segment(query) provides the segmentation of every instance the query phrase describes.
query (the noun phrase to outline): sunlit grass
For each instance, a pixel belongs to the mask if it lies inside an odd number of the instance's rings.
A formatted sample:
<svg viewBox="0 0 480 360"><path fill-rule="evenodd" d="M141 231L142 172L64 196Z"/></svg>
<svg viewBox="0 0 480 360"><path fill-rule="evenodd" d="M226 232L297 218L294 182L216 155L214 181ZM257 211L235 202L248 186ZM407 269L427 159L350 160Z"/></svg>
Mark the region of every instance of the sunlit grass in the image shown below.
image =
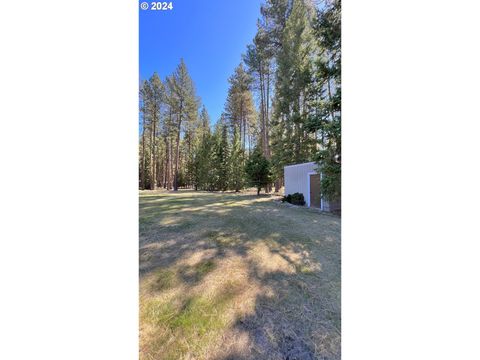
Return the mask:
<svg viewBox="0 0 480 360"><path fill-rule="evenodd" d="M277 358L287 358L283 351L291 345L282 344L287 337L299 337L298 342L318 352L317 358L338 359L340 352L339 343L340 315L340 219L303 209L284 206L273 197L244 194L193 192L181 191L177 193L168 192L144 193L140 195L140 263L142 271L140 283L140 356L141 360L186 359L233 359L239 356L229 353L229 346L237 348L247 358L267 360L275 349ZM238 339L238 330L242 330L242 343Z"/></svg>
<svg viewBox="0 0 480 360"><path fill-rule="evenodd" d="M220 336L228 323L229 317L224 314L226 308L231 306L232 301L241 291L240 287L233 283L228 283L214 296L205 296L184 294L177 299L149 298L142 304L140 317L141 321L155 328L154 337L148 346L150 357L165 359L180 359L188 353L196 358L203 355L208 346Z"/></svg>

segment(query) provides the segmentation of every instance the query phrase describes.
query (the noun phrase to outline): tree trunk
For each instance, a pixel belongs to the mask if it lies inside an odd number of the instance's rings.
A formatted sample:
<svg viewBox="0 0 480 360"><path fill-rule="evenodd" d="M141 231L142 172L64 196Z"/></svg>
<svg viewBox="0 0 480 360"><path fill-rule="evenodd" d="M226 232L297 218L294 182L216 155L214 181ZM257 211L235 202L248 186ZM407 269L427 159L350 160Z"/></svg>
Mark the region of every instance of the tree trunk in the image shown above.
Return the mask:
<svg viewBox="0 0 480 360"><path fill-rule="evenodd" d="M265 157L266 155L266 151L267 143L266 145L265 124L265 111L264 90L264 82L263 77L262 66L260 65L259 73L260 89L260 107L261 119L260 123L261 131L261 139L262 151L264 155Z"/></svg>
<svg viewBox="0 0 480 360"><path fill-rule="evenodd" d="M175 169L174 190L174 191L178 191L178 170L180 151L179 145L180 143L181 122L182 121L181 116L182 110L183 112L182 105L180 103L180 107L179 116L177 129L176 150Z"/></svg>
<svg viewBox="0 0 480 360"><path fill-rule="evenodd" d="M166 147L165 153L165 157L163 161L163 165L162 180L162 187L165 188L166 188L167 175L168 171L168 153L167 155L168 148Z"/></svg>
<svg viewBox="0 0 480 360"><path fill-rule="evenodd" d="M243 128L243 149L245 152L246 148L246 140L245 142L246 136L246 119L244 118L243 105L243 99L242 97L240 104L240 114L241 128L240 137L242 134L242 126Z"/></svg>
<svg viewBox="0 0 480 360"><path fill-rule="evenodd" d="M164 173L163 180L163 186L166 190L167 187L167 185L169 170L169 153L168 140L167 136L164 136L165 150L164 170L163 175Z"/></svg>
<svg viewBox="0 0 480 360"><path fill-rule="evenodd" d="M265 145L264 146L264 156L268 159L270 159L269 140L268 130L269 112L269 72L267 68L266 75L264 72L262 75L263 93L262 98L263 96L263 102L264 106L263 113L264 141ZM267 63L267 67L269 66Z"/></svg>
<svg viewBox="0 0 480 360"><path fill-rule="evenodd" d="M157 115L153 114L150 131L151 132L150 137L150 171L151 169L150 176L150 189L153 190L155 189L155 165L156 167L155 160L155 137L156 127L155 129L156 121L156 116Z"/></svg>
<svg viewBox="0 0 480 360"><path fill-rule="evenodd" d="M162 184L161 176L160 174L160 170L162 167L162 161L161 163L160 158L158 158L157 161L157 178L155 180L155 187L160 187Z"/></svg>
<svg viewBox="0 0 480 360"><path fill-rule="evenodd" d="M269 141L269 101L270 81L270 72L268 69L267 73L267 77L266 98L266 106L265 127L265 131L266 151L266 157L269 161L271 157L271 155Z"/></svg>
<svg viewBox="0 0 480 360"><path fill-rule="evenodd" d="M146 186L145 181L146 176L145 171L146 173L145 164L145 116L143 116L142 123L142 160L141 179L141 186L142 190L145 189Z"/></svg>
<svg viewBox="0 0 480 360"><path fill-rule="evenodd" d="M277 193L279 192L281 187L280 184L280 179L277 179L274 184L275 188L275 192Z"/></svg>
<svg viewBox="0 0 480 360"><path fill-rule="evenodd" d="M329 98L330 106L329 108L332 122L334 121L334 114L332 104L332 97L330 83L330 78L328 75L327 80L327 86Z"/></svg>
<svg viewBox="0 0 480 360"><path fill-rule="evenodd" d="M174 184L174 191L178 191L178 173L179 157L180 153L179 148L180 136L178 133L176 143L176 154L175 165Z"/></svg>
<svg viewBox="0 0 480 360"><path fill-rule="evenodd" d="M169 161L170 165L169 169L168 188L168 190L171 190L172 188L173 167L173 143L172 139L170 139L169 144L169 149L170 147L169 154Z"/></svg>

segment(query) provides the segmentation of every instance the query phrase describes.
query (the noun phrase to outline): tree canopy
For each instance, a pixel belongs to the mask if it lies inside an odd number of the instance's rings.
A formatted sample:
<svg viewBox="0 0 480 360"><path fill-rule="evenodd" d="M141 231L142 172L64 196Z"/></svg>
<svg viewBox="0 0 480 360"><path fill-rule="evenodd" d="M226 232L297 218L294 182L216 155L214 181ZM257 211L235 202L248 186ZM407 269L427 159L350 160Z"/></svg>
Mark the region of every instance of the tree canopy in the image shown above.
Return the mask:
<svg viewBox="0 0 480 360"><path fill-rule="evenodd" d="M173 73L162 80L157 73L140 83L139 187L143 189L163 188L176 190L185 187L201 190L240 191L247 186L254 186L270 192L274 183L276 191L283 185L283 166L309 161L318 162L318 172L322 173L321 195L330 200L341 197L341 165L339 160L341 152L341 2L337 0L325 0L314 3L310 0L266 0L261 6L257 23L257 32L228 80L229 88L225 96L224 111L220 119L211 119L196 92L194 83L182 58Z"/></svg>

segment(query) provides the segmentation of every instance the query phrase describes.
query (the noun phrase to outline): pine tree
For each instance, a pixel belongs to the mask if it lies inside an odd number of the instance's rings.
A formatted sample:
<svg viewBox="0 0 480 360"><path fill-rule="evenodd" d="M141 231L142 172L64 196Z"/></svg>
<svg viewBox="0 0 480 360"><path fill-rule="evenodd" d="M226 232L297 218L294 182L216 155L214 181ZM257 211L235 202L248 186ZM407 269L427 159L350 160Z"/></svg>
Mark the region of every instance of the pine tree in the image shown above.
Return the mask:
<svg viewBox="0 0 480 360"><path fill-rule="evenodd" d="M172 80L167 76L165 83L167 83L165 100L167 107L161 129L161 135L163 139L165 151L164 156L164 163L163 186L168 190L172 189L173 185L173 145L175 141L175 130L176 128L174 120L174 116L175 98L173 93L173 89L169 85Z"/></svg>
<svg viewBox="0 0 480 360"><path fill-rule="evenodd" d="M157 171L158 147L157 134L160 121L161 113L161 109L163 104L164 98L164 86L161 80L156 72L152 76L149 81L150 82L151 100L150 107L151 105L151 120L150 124L151 128L151 164L152 168L151 175L151 189L155 189L157 185Z"/></svg>
<svg viewBox="0 0 480 360"><path fill-rule="evenodd" d="M264 20L265 20L263 26L266 32L266 37L269 37L269 42L275 56L277 56L277 52L283 47L283 33L288 18L292 8L292 0L267 0L264 5L261 6L261 13Z"/></svg>
<svg viewBox="0 0 480 360"><path fill-rule="evenodd" d="M141 123L140 127L141 131L141 136L139 158L139 186L141 190L146 189L147 185L146 183L147 179L146 149L146 129L147 119L148 115L146 105L148 95L146 89L148 85L146 80L141 82L139 94L140 96L140 115Z"/></svg>
<svg viewBox="0 0 480 360"><path fill-rule="evenodd" d="M197 140L195 148L194 161L194 186L195 190L199 189L204 190L211 190L212 184L212 138L210 128L210 118L204 105L200 114L200 121L201 125L197 131Z"/></svg>
<svg viewBox="0 0 480 360"><path fill-rule="evenodd" d="M234 74L229 79L230 86L225 107L225 118L228 122L232 136L235 131L239 131L239 133L242 149L245 150L252 146L254 131L256 120L256 115L252 93L250 89L252 80L248 73L244 69L241 63L235 70Z"/></svg>
<svg viewBox="0 0 480 360"><path fill-rule="evenodd" d="M142 128L142 175L143 189L147 184L147 164L148 166L148 187L154 190L157 184L158 153L159 151L157 136L160 120L161 122L161 112L165 94L164 86L156 71L149 80L143 82L140 93L142 102L141 111L143 115ZM149 146L148 152L149 158L146 158L147 153L146 148L148 142Z"/></svg>
<svg viewBox="0 0 480 360"><path fill-rule="evenodd" d="M181 134L185 123L190 123L194 122L198 115L198 100L195 94L195 90L193 82L189 74L183 59L181 61L173 75L169 78L167 83L170 90L171 97L170 102L174 116L176 142L175 149L175 158L174 181L174 191L177 191L179 186L179 174L180 146Z"/></svg>
<svg viewBox="0 0 480 360"><path fill-rule="evenodd" d="M313 10L305 4L305 0L294 0L292 7L281 36L281 46L277 52L277 60L276 87L273 118L272 123L272 136L273 162L275 166L276 176L280 177L283 173L283 167L288 164L298 163L311 160L315 147L315 138L306 131L305 124L310 111L307 100L309 96L310 84L312 76L312 58L316 49L311 24L313 20Z"/></svg>
<svg viewBox="0 0 480 360"><path fill-rule="evenodd" d="M339 0L334 0L325 4L323 8L319 10L315 27L315 35L320 51L315 65L314 80L312 84L312 93L310 101L314 110L310 114L307 126L309 131L318 135L319 147L314 157L317 162L322 173L322 180L321 184L322 196L329 200L338 200L341 196L341 165L339 160L341 153L341 4Z"/></svg>
<svg viewBox="0 0 480 360"><path fill-rule="evenodd" d="M186 186L202 190L242 190L247 180L259 188L258 176L254 182L251 173L265 164L274 172L276 190L281 186L284 165L316 160L322 173L322 195L328 199L340 199L341 110L340 45L340 0L323 0L319 9L315 11L312 0L266 0L261 9L261 17L257 23L257 32L243 57L243 63L236 67L230 79L224 112L211 133L209 117L205 107L198 111L199 101L196 96L194 85L182 60L173 74L166 77L165 86L155 72L150 79L141 82L140 89L139 188L152 189L161 184L168 189ZM247 167L250 172L248 178L245 173Z"/></svg>
<svg viewBox="0 0 480 360"><path fill-rule="evenodd" d="M270 163L264 156L260 147L256 147L253 152L250 156L246 164L245 171L247 175L248 179L250 185L257 188L257 196L259 195L262 187L265 187L272 181L271 176L271 168Z"/></svg>
<svg viewBox="0 0 480 360"><path fill-rule="evenodd" d="M257 24L258 30L253 42L254 43L247 46L247 51L243 58L244 63L247 65L250 74L254 80L255 88L258 93L260 99L259 108L259 143L265 156L269 159L271 155L270 146L270 101L272 77L271 76L272 71L273 53L271 49L269 39L265 30L260 23Z"/></svg>
<svg viewBox="0 0 480 360"><path fill-rule="evenodd" d="M214 190L225 191L228 189L230 172L229 169L229 152L230 152L228 140L228 129L225 120L224 114L223 113L221 119L217 122L213 136L213 155L212 164L214 171L213 184Z"/></svg>
<svg viewBox="0 0 480 360"><path fill-rule="evenodd" d="M232 142L232 146L231 155L229 160L230 166L230 188L238 193L244 187L245 177L244 167L245 161L244 157L245 153L241 146L240 136L238 131L235 131Z"/></svg>

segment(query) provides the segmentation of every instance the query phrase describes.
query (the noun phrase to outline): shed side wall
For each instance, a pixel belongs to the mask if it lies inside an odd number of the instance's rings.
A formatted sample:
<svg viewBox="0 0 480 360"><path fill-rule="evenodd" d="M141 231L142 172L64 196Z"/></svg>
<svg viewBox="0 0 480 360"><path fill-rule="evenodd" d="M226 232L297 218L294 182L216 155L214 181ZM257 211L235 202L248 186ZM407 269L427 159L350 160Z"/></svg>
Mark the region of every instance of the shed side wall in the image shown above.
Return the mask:
<svg viewBox="0 0 480 360"><path fill-rule="evenodd" d="M306 163L302 164L293 166L288 166L284 168L285 190L285 195L292 194L298 192L303 194L306 200L309 193L308 182L308 173L315 172L316 163Z"/></svg>

